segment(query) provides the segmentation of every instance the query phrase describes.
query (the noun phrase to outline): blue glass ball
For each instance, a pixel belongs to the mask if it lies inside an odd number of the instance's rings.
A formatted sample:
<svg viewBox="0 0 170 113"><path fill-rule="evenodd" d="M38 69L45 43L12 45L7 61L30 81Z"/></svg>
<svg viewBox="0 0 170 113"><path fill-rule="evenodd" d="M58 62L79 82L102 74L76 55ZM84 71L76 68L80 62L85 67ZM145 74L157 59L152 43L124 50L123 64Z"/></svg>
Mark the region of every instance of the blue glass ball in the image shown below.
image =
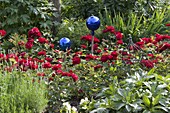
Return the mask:
<svg viewBox="0 0 170 113"><path fill-rule="evenodd" d="M60 48L64 51L66 51L66 49L70 48L71 44L70 39L65 37L64 37L60 39L59 44Z"/></svg>
<svg viewBox="0 0 170 113"><path fill-rule="evenodd" d="M93 31L98 29L100 25L100 21L98 17L94 16L90 16L86 21L86 25L88 29Z"/></svg>

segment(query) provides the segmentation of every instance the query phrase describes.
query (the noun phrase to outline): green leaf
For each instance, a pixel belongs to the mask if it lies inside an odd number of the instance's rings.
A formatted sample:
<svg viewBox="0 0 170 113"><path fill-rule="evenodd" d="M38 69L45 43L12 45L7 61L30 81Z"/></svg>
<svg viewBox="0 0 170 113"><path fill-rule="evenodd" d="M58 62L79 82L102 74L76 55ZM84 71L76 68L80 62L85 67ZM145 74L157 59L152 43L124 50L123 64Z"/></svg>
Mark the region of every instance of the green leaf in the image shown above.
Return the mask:
<svg viewBox="0 0 170 113"><path fill-rule="evenodd" d="M145 95L143 97L143 101L146 106L149 107L150 107L150 102L149 98Z"/></svg>
<svg viewBox="0 0 170 113"><path fill-rule="evenodd" d="M152 113L148 110L145 110L141 113Z"/></svg>
<svg viewBox="0 0 170 113"><path fill-rule="evenodd" d="M132 110L131 106L127 105L125 107L128 112L130 112Z"/></svg>
<svg viewBox="0 0 170 113"><path fill-rule="evenodd" d="M154 106L159 103L159 99L162 97L159 95L157 95L152 103L153 105Z"/></svg>
<svg viewBox="0 0 170 113"><path fill-rule="evenodd" d="M155 69L153 67L148 73L148 75L152 75L154 73Z"/></svg>
<svg viewBox="0 0 170 113"><path fill-rule="evenodd" d="M125 97L124 92L124 90L119 88L118 90L118 94L122 96L123 97Z"/></svg>
<svg viewBox="0 0 170 113"><path fill-rule="evenodd" d="M120 110L124 105L125 107L125 103L120 102L116 102L115 104L115 108L118 110Z"/></svg>

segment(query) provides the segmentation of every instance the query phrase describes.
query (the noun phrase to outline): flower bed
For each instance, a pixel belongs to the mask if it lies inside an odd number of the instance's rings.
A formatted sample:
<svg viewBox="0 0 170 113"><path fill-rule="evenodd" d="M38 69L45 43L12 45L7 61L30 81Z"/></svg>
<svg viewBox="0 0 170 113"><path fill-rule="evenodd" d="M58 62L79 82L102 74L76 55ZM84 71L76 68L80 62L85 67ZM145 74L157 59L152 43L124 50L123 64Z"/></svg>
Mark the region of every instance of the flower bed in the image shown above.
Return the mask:
<svg viewBox="0 0 170 113"><path fill-rule="evenodd" d="M170 36L168 35L155 34L155 36L141 38L139 42L133 42L130 37L128 38L123 36L121 32L116 30L113 26L108 26L102 31L105 37L101 40L94 36L94 46L93 48L94 54L90 53L92 36L88 35L82 36L80 39L82 44L78 48L79 51L73 51L68 47L67 51L63 51L59 48L58 44L54 44L52 40L44 37L36 26L28 31L28 37L24 35L13 34L11 39L8 40L15 46L8 52L2 50L0 54L1 70L12 74L15 71L24 73L31 78L33 83L38 82L40 83L45 81L47 88L48 105L47 110L48 111L58 112L62 110L66 110L69 104L62 104L66 102L69 102L73 108L85 112L89 112L101 108L107 111L133 112L138 111L148 111L155 112L153 111L162 109L166 112L170 110L168 100L170 99L169 95L170 85L169 78L170 56L169 57L170 42L169 44ZM166 94L162 94L160 89L157 94L149 95L155 89L151 87L162 87L158 85L164 85L163 87ZM87 103L79 102L86 97L93 100L88 100ZM6 31L0 30L1 37L5 37ZM143 92L134 99L133 96L140 92L140 86ZM130 105L139 99L140 101L133 105ZM105 96L101 98L100 92ZM4 47L4 41L0 46ZM129 41L129 43L125 43L124 40ZM161 106L155 108L156 104ZM111 96L115 96L113 101ZM95 103L98 107L93 107ZM140 72L141 74L137 75L135 74ZM147 86L150 92L147 92ZM127 100L125 104L123 99ZM24 40L16 40L21 38ZM127 81L131 79L131 83ZM132 83L133 79L137 81L133 82ZM129 88L132 84L132 89ZM168 104L164 106L165 102ZM123 101L121 104L120 99ZM161 102L165 99L164 103ZM154 81L151 79L154 78Z"/></svg>

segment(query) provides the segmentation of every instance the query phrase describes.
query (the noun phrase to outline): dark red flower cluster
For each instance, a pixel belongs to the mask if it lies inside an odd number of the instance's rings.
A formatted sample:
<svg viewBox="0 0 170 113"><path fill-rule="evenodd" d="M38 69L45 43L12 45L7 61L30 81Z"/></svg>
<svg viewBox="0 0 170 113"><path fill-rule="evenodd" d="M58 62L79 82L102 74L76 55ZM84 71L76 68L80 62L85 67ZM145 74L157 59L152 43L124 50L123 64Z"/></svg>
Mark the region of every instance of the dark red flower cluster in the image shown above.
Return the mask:
<svg viewBox="0 0 170 113"><path fill-rule="evenodd" d="M81 39L82 40L87 40L85 41L91 42L92 40L92 35L84 35L86 36L82 36ZM94 37L94 43L99 43L100 41L98 38Z"/></svg>
<svg viewBox="0 0 170 113"><path fill-rule="evenodd" d="M42 44L47 43L48 43L48 40L47 39L43 37L39 37L38 40L38 42Z"/></svg>
<svg viewBox="0 0 170 113"><path fill-rule="evenodd" d="M170 23L166 23L168 24L166 24L164 25L169 27L170 25Z"/></svg>
<svg viewBox="0 0 170 113"><path fill-rule="evenodd" d="M46 52L47 51L43 50L38 52L38 56L46 56Z"/></svg>
<svg viewBox="0 0 170 113"><path fill-rule="evenodd" d="M105 29L101 32L105 33L110 32L111 33L115 33L115 28L112 26L106 26L106 29Z"/></svg>
<svg viewBox="0 0 170 113"><path fill-rule="evenodd" d="M96 70L103 67L101 64L97 64L99 65L94 66L94 70Z"/></svg>
<svg viewBox="0 0 170 113"><path fill-rule="evenodd" d="M159 42L166 39L170 39L170 36L168 35L164 35L156 34L156 38L155 41L158 42Z"/></svg>
<svg viewBox="0 0 170 113"><path fill-rule="evenodd" d="M73 77L71 78L75 81L74 82L78 81L78 76L74 73L72 71L68 72L64 72L61 70L59 70L57 74L61 74L62 76Z"/></svg>
<svg viewBox="0 0 170 113"><path fill-rule="evenodd" d="M28 39L33 39L37 37L41 37L42 36L41 33L37 27L35 27L31 29L28 31Z"/></svg>
<svg viewBox="0 0 170 113"><path fill-rule="evenodd" d="M153 62L150 60L143 60L145 59L141 60L141 64L148 68L153 68L154 66Z"/></svg>
<svg viewBox="0 0 170 113"><path fill-rule="evenodd" d="M121 32L114 30L116 29L112 26L106 26L106 29L105 29L101 32L105 33L109 32L115 35L115 36L117 40L116 44L118 45L122 45L123 43L123 39L122 41L123 36Z"/></svg>
<svg viewBox="0 0 170 113"><path fill-rule="evenodd" d="M80 57L76 56L74 58L73 56L72 63L74 65L82 63L81 62L81 61Z"/></svg>
<svg viewBox="0 0 170 113"><path fill-rule="evenodd" d="M157 51L161 53L162 52L167 49L170 49L170 44L166 42L160 45L159 46L157 49Z"/></svg>
<svg viewBox="0 0 170 113"><path fill-rule="evenodd" d="M87 60L85 61L93 60L95 60L99 57L91 54L87 54L85 59Z"/></svg>
<svg viewBox="0 0 170 113"><path fill-rule="evenodd" d="M46 62L42 64L42 67L48 69L46 68L51 68L52 66L53 65L49 62Z"/></svg>
<svg viewBox="0 0 170 113"><path fill-rule="evenodd" d="M2 37L6 35L6 31L4 30L0 30L0 36Z"/></svg>
<svg viewBox="0 0 170 113"><path fill-rule="evenodd" d="M56 64L52 66L52 70L56 70L54 71L58 72L56 71L62 68L62 65L60 64Z"/></svg>

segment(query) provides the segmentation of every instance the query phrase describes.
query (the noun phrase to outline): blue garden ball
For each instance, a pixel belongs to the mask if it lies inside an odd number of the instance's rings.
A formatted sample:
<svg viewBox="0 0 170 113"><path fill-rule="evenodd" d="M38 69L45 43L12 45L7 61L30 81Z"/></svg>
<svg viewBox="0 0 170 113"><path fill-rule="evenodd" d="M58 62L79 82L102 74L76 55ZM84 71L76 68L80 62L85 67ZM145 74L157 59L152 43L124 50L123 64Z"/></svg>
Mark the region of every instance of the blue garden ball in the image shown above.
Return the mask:
<svg viewBox="0 0 170 113"><path fill-rule="evenodd" d="M100 21L98 17L95 16L91 16L87 19L86 24L86 25L88 29L93 31L98 29L100 25Z"/></svg>
<svg viewBox="0 0 170 113"><path fill-rule="evenodd" d="M66 51L66 49L69 49L71 45L70 39L65 37L64 37L60 39L59 44L60 48L64 51Z"/></svg>

